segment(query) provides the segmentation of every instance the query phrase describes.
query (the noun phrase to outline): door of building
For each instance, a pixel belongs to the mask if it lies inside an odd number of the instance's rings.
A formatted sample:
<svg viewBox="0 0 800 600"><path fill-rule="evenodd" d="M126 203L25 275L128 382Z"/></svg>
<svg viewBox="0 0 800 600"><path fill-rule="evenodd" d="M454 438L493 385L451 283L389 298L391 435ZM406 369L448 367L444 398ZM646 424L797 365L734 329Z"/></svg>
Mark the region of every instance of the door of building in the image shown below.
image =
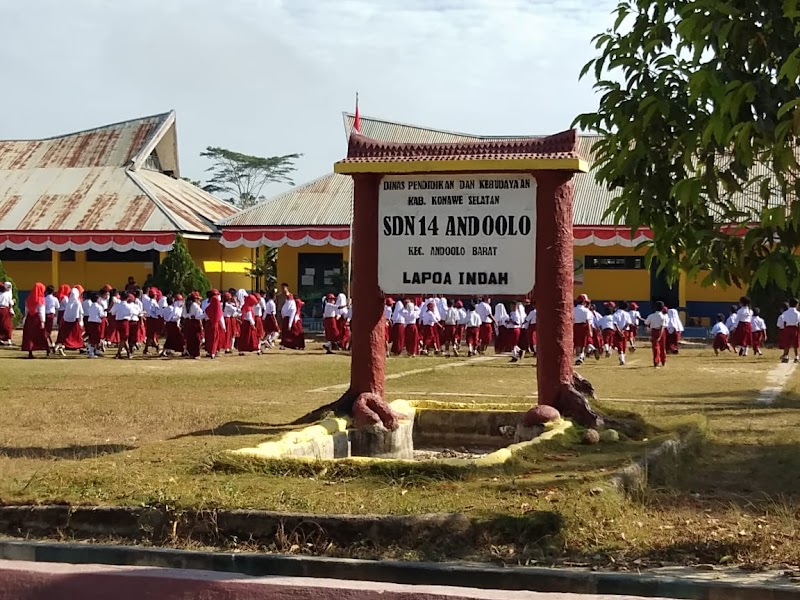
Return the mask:
<svg viewBox="0 0 800 600"><path fill-rule="evenodd" d="M343 264L343 253L298 253L298 283L297 288L299 296L305 302L303 312L305 317L318 318L322 317L322 307L321 298L328 293L337 294L343 290L336 288L340 282Z"/></svg>
<svg viewBox="0 0 800 600"><path fill-rule="evenodd" d="M652 261L650 274L651 276L651 301L653 304L658 301L662 301L667 307L676 308L679 306L679 282L676 281L674 285L670 286L665 272L658 273L659 263L657 257Z"/></svg>

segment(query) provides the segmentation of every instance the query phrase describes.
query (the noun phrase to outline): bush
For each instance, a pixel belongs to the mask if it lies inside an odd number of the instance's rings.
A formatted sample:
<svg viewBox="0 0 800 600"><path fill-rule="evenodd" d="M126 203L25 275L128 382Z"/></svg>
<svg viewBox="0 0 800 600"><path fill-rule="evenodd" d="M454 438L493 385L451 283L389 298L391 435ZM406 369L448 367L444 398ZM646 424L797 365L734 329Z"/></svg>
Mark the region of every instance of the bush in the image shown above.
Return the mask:
<svg viewBox="0 0 800 600"><path fill-rule="evenodd" d="M19 303L18 291L17 287L12 278L5 272L2 262L0 260L0 283L8 281L13 284L12 293L15 304L14 309L15 314L13 319L15 327L19 325L24 315L24 307L21 307Z"/></svg>
<svg viewBox="0 0 800 600"><path fill-rule="evenodd" d="M205 275L192 258L181 235L177 234L173 247L159 266L153 280L153 284L163 292L179 293L185 295L197 290L203 297L211 288L211 284Z"/></svg>

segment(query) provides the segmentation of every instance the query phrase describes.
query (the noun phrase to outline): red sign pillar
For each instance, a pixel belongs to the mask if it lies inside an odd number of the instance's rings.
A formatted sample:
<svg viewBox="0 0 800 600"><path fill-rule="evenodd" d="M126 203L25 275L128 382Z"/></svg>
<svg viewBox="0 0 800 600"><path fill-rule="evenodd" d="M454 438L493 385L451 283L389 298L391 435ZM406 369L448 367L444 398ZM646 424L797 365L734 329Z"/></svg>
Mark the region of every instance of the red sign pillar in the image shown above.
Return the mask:
<svg viewBox="0 0 800 600"><path fill-rule="evenodd" d="M537 220L535 296L537 312L537 379L539 403L558 407L563 385L572 383L573 369L573 287L574 268L573 251L573 173L558 171L541 171L534 173L537 181Z"/></svg>
<svg viewBox="0 0 800 600"><path fill-rule="evenodd" d="M356 266L352 273L351 288L354 310L352 322L350 394L354 397L364 393L373 393L383 398L385 378L385 343L384 296L378 284L378 197L381 176L377 174L354 174L353 220L352 229L353 241L351 262Z"/></svg>

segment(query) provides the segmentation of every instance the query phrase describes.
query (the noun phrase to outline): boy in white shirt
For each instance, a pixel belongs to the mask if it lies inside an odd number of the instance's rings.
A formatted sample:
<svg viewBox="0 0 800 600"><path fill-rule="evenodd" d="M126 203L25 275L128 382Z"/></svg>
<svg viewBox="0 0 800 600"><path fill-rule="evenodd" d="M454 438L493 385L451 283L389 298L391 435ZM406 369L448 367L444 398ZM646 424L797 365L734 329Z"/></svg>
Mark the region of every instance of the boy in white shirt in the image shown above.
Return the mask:
<svg viewBox="0 0 800 600"><path fill-rule="evenodd" d="M616 311L616 304L613 302L608 302L605 304L606 310L606 315L602 316L599 321L599 326L602 332L603 350L606 358L609 358L611 354L611 350L614 345L615 331L613 316Z"/></svg>
<svg viewBox="0 0 800 600"><path fill-rule="evenodd" d="M739 356L747 356L749 348L752 344L752 321L753 313L751 306L750 299L743 295L740 299L740 305L736 313L736 329L732 345L740 347Z"/></svg>
<svg viewBox="0 0 800 600"><path fill-rule="evenodd" d="M465 337L468 348L468 356L471 357L475 355L479 348L480 340L480 333L483 322L480 313L477 312L475 304L470 304L468 308Z"/></svg>
<svg viewBox="0 0 800 600"><path fill-rule="evenodd" d="M725 323L725 316L721 313L717 315L717 321L711 331L711 333L713 340L713 348L715 352L715 355L719 355L720 352L726 350L733 352L733 350L728 341L730 332Z"/></svg>
<svg viewBox="0 0 800 600"><path fill-rule="evenodd" d="M626 363L625 356L627 344L629 337L629 330L631 323L631 318L628 309L628 305L626 301L621 301L618 308L614 313L612 319L615 331L615 346L619 355L619 365L623 367Z"/></svg>
<svg viewBox="0 0 800 600"><path fill-rule="evenodd" d="M659 368L665 366L666 358L666 330L668 322L668 318L665 307L663 302L659 301L655 303L655 311L649 315L645 321L645 324L650 331L653 356L654 367Z"/></svg>
<svg viewBox="0 0 800 600"><path fill-rule="evenodd" d="M573 323L574 351L577 356L576 361L576 365L582 365L585 359L585 352L592 353L595 349L591 343L592 337L592 327L594 316L588 307L590 300L586 294L581 294L576 300L576 305L573 312L574 324Z"/></svg>
<svg viewBox="0 0 800 600"><path fill-rule="evenodd" d="M754 308L753 311L751 326L752 326L752 345L755 356L763 356L762 346L766 341L766 325L764 319L760 316L761 314L760 308Z"/></svg>
<svg viewBox="0 0 800 600"><path fill-rule="evenodd" d="M88 358L98 358L97 351L98 347L101 347L102 338L101 331L101 324L106 315L106 311L103 306L99 302L99 293L93 292L90 296L86 310L86 314L87 324L86 331L88 339L88 347L87 354Z"/></svg>

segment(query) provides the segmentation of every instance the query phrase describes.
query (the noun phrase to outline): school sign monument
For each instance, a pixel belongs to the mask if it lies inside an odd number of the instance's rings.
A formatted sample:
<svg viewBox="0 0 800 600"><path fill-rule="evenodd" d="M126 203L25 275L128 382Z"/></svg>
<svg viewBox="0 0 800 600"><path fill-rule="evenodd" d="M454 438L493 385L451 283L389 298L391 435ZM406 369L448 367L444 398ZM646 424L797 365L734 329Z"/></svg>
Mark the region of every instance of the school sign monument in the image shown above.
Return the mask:
<svg viewBox="0 0 800 600"><path fill-rule="evenodd" d="M351 378L349 390L338 400L311 413L298 422L309 422L329 410L351 415L366 414L393 430L397 421L383 399L385 378L385 298L390 295L440 294L458 297L481 295L536 298L538 318L538 342L537 375L540 405L554 406L564 414L586 424L594 424L598 418L575 388L572 362L573 242L572 232L573 174L589 170L585 161L577 154L577 133L573 129L552 136L441 144L385 143L353 133L350 138L347 158L335 164L334 171L354 177L352 294L353 300Z"/></svg>

